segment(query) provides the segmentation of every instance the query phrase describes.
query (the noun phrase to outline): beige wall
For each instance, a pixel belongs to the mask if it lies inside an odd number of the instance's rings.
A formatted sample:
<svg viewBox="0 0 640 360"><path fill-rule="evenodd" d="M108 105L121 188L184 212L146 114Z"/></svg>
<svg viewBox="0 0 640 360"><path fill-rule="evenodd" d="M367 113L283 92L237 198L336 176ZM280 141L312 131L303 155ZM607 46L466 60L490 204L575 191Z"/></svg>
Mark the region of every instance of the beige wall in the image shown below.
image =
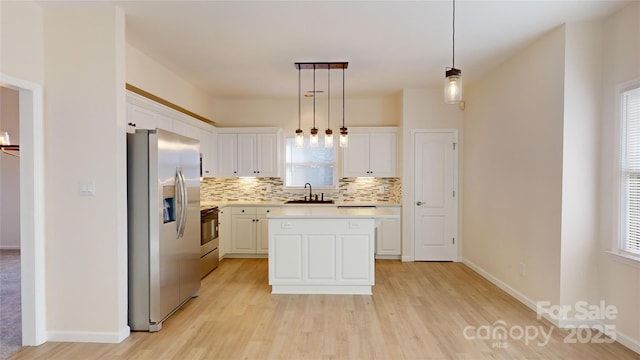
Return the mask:
<svg viewBox="0 0 640 360"><path fill-rule="evenodd" d="M264 126L274 126L283 128L286 134L293 134L298 127L298 103L297 98L291 99L217 99L216 104L216 112L217 126L227 127ZM354 126L396 126L400 123L397 114L397 103L395 97L384 97L382 98L347 98L345 102L345 123L347 127ZM308 98L303 98L301 105L301 127L307 135L313 123L313 111L312 101ZM331 99L331 115L329 119L331 127L336 135L342 123L342 99ZM316 128L321 129L326 129L327 123L327 98L318 98L316 105Z"/></svg>
<svg viewBox="0 0 640 360"><path fill-rule="evenodd" d="M20 249L20 159L20 158L0 153L0 249ZM0 131L6 131L10 133L11 144L19 144L19 93L15 90L0 86Z"/></svg>
<svg viewBox="0 0 640 360"><path fill-rule="evenodd" d="M33 2L0 1L0 42L2 49L0 53L0 73L36 83L42 84L44 75L43 64L43 32L42 9Z"/></svg>
<svg viewBox="0 0 640 360"><path fill-rule="evenodd" d="M47 328L49 341L77 341L118 342L130 335L127 324L126 189L125 45L125 17L121 10L112 6L101 6L66 8L46 8L44 17L45 101L45 117L46 121L45 148L47 169L46 196L46 258ZM79 196L79 183L92 180L95 184L95 196Z"/></svg>
<svg viewBox="0 0 640 360"><path fill-rule="evenodd" d="M213 98L201 90L181 78L169 69L161 65L156 61L129 44L126 44L126 82L163 99L173 103L208 119L215 121L215 103Z"/></svg>
<svg viewBox="0 0 640 360"><path fill-rule="evenodd" d="M600 241L598 250L599 296L609 304L615 305L619 312L617 319L608 322L615 325L618 333L618 340L640 353L640 278L640 266L637 261L626 261L604 251L616 249L619 236L618 231L618 189L619 131L616 107L616 86L640 77L640 3L635 2L610 17L604 24L604 44L602 100L602 121L600 129L601 150L600 155L600 194L599 233Z"/></svg>
<svg viewBox="0 0 640 360"><path fill-rule="evenodd" d="M463 229L463 257L468 262L519 293L522 299L546 300L556 304L559 300L561 207L564 68L564 28L558 28L545 35L521 52L475 82L466 92L467 107L465 113ZM520 276L520 263L525 263L526 275Z"/></svg>

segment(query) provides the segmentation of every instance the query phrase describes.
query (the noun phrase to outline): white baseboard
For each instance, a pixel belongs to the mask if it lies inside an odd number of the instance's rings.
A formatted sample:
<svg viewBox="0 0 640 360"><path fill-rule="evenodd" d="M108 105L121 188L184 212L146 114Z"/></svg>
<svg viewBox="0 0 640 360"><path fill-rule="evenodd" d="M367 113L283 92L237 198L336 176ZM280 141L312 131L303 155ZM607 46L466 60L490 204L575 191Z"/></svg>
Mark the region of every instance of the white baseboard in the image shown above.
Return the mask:
<svg viewBox="0 0 640 360"><path fill-rule="evenodd" d="M536 302L526 296L492 275L472 262L465 258L462 258L462 262L476 272L489 281L521 302L534 311L538 311L537 310ZM547 319L556 325L552 319Z"/></svg>
<svg viewBox="0 0 640 360"><path fill-rule="evenodd" d="M616 331L616 341L618 342L624 346L637 353L640 354L640 341L638 341L619 331Z"/></svg>
<svg viewBox="0 0 640 360"><path fill-rule="evenodd" d="M402 256L401 261L404 262L412 262L414 261L414 257L412 256Z"/></svg>
<svg viewBox="0 0 640 360"><path fill-rule="evenodd" d="M483 277L537 313L538 311L536 304L536 302L526 296L492 275L466 258L462 258L462 262ZM555 326L559 328L563 328L584 326L588 326L592 328L597 326L601 328L603 324L599 321L571 319L558 319L545 312L544 311L541 315ZM615 330L616 340L617 342L635 352L640 354L640 342L619 331Z"/></svg>
<svg viewBox="0 0 640 360"><path fill-rule="evenodd" d="M130 330L129 326L126 326L118 332L86 332L64 331L48 331L47 342L72 342L95 343L120 343L130 335Z"/></svg>
<svg viewBox="0 0 640 360"><path fill-rule="evenodd" d="M18 245L0 245L0 250L20 250L20 246Z"/></svg>

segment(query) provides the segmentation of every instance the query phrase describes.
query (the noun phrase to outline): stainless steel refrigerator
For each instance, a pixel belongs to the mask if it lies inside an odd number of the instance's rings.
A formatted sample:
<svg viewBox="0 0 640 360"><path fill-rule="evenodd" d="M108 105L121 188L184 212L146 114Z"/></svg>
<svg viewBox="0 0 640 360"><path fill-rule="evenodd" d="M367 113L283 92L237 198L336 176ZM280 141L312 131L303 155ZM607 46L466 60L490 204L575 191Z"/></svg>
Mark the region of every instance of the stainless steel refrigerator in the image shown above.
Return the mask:
<svg viewBox="0 0 640 360"><path fill-rule="evenodd" d="M191 298L199 295L200 286L200 214L199 141L159 129L153 130L138 129L134 134L127 134L128 206L128 311L129 325L132 330L159 331L164 321Z"/></svg>

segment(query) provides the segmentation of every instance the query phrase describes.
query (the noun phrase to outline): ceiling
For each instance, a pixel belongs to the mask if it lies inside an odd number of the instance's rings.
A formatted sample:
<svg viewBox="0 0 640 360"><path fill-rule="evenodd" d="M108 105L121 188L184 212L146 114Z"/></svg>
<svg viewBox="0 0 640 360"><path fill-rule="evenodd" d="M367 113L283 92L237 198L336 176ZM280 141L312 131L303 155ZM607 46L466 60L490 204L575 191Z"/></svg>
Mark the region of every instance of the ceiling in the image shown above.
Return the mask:
<svg viewBox="0 0 640 360"><path fill-rule="evenodd" d="M377 97L394 95L402 89L440 86L443 82L445 67L452 65L452 1L428 1L132 1L116 2L125 10L127 42L197 87L217 98L297 97L297 72L294 62L349 61L349 66L345 73L347 97ZM464 79L468 83L494 68L540 36L563 23L601 19L627 5L628 1L583 1L457 0L456 7L455 66L463 70ZM302 71L303 91L311 89L312 71ZM326 87L326 70L317 70L317 90ZM340 85L341 73L335 69L331 75Z"/></svg>

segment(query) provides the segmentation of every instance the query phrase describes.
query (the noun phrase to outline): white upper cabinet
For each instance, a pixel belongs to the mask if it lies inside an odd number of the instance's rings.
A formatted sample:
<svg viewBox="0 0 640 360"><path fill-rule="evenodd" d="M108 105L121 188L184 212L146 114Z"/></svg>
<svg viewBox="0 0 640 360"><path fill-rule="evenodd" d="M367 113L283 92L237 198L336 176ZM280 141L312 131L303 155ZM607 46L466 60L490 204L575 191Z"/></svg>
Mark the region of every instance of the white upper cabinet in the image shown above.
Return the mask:
<svg viewBox="0 0 640 360"><path fill-rule="evenodd" d="M170 131L173 131L173 120L158 113L135 104L127 103L127 121L130 126L135 129L152 129L159 128Z"/></svg>
<svg viewBox="0 0 640 360"><path fill-rule="evenodd" d="M211 143L212 141L212 132L184 123L176 121L174 124L174 132L181 135L196 139L200 141L200 153L202 160L201 167L202 165L202 177L214 177L215 152L212 149Z"/></svg>
<svg viewBox="0 0 640 360"><path fill-rule="evenodd" d="M238 134L238 144L237 148L238 166L238 175L243 177L254 176L258 176L257 157L257 151L256 153L257 145L256 134Z"/></svg>
<svg viewBox="0 0 640 360"><path fill-rule="evenodd" d="M202 177L213 177L216 166L216 150L215 143L216 137L214 131L215 127L158 103L131 92L127 92L127 121L129 125L129 131L136 131L133 129L153 129L158 128L174 132L181 135L196 139L200 141L200 151L202 159Z"/></svg>
<svg viewBox="0 0 640 360"><path fill-rule="evenodd" d="M279 177L279 164L278 160L279 152L279 143L280 129L276 129L268 128L264 129L258 128L249 128L235 129L225 128L224 131L218 134L218 156L219 176L226 177ZM229 131L243 131L241 132L227 132Z"/></svg>
<svg viewBox="0 0 640 360"><path fill-rule="evenodd" d="M397 128L391 127L382 127L380 128L349 128L349 142L348 147L343 148L343 177L397 177Z"/></svg>
<svg viewBox="0 0 640 360"><path fill-rule="evenodd" d="M239 176L237 166L237 134L231 133L222 133L217 136L218 158L218 175L222 177L235 177Z"/></svg>
<svg viewBox="0 0 640 360"><path fill-rule="evenodd" d="M256 149L257 169L258 176L267 177L278 177L279 173L278 158L279 153L278 148L278 133L258 133L256 136Z"/></svg>

